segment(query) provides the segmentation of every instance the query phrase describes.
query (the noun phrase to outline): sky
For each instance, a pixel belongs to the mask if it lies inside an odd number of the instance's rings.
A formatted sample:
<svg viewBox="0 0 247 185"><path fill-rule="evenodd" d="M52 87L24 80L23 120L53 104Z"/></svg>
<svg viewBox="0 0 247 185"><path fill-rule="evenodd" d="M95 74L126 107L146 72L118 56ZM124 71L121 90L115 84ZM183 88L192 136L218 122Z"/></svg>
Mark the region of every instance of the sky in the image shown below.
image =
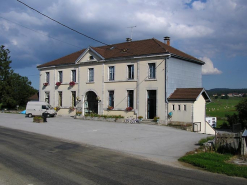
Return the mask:
<svg viewBox="0 0 247 185"><path fill-rule="evenodd" d="M222 88L247 88L247 0L130 0L26 0L0 0L0 45L4 45L6 49L9 49L12 62L11 66L14 71L22 76L27 76L32 83L33 88L39 89L39 71L36 66L67 55L90 46L102 46L102 44L70 30L27 7L23 3L56 20L67 26L101 42L108 44L112 44L125 42L126 38L131 37L133 41L138 40L155 38L163 42L163 37L168 36L171 38L171 46L206 62L202 69L202 84L205 89Z"/></svg>

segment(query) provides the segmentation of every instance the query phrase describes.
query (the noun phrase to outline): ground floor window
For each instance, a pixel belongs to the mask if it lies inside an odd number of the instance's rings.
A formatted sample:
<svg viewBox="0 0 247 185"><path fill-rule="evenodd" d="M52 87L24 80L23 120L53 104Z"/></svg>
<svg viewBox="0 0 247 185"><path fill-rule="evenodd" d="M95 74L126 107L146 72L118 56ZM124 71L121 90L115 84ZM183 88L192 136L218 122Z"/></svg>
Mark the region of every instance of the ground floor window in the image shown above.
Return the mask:
<svg viewBox="0 0 247 185"><path fill-rule="evenodd" d="M132 107L133 109L134 105L134 91L132 90L127 90L127 107Z"/></svg>
<svg viewBox="0 0 247 185"><path fill-rule="evenodd" d="M114 107L114 91L109 91L109 106Z"/></svg>
<svg viewBox="0 0 247 185"><path fill-rule="evenodd" d="M45 92L45 103L46 101L49 105L50 103L50 92Z"/></svg>
<svg viewBox="0 0 247 185"><path fill-rule="evenodd" d="M71 91L72 97L72 106L74 106L75 108L76 104L76 91Z"/></svg>
<svg viewBox="0 0 247 185"><path fill-rule="evenodd" d="M62 91L59 91L58 94L58 106L62 107Z"/></svg>

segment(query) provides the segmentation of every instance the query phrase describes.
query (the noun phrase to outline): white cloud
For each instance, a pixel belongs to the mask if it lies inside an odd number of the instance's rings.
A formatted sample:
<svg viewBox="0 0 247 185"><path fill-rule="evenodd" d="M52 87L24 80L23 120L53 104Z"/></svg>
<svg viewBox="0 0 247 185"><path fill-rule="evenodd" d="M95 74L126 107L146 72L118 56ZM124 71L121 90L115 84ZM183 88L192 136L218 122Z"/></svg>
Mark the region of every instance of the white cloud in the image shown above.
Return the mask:
<svg viewBox="0 0 247 185"><path fill-rule="evenodd" d="M204 57L199 59L201 59L201 60L205 62L205 63L202 68L202 74L205 75L215 75L220 74L223 72L214 67L213 63L208 57Z"/></svg>
<svg viewBox="0 0 247 185"><path fill-rule="evenodd" d="M203 10L205 7L205 3L203 3L199 1L195 1L195 3L194 1L192 5L194 9L199 10Z"/></svg>

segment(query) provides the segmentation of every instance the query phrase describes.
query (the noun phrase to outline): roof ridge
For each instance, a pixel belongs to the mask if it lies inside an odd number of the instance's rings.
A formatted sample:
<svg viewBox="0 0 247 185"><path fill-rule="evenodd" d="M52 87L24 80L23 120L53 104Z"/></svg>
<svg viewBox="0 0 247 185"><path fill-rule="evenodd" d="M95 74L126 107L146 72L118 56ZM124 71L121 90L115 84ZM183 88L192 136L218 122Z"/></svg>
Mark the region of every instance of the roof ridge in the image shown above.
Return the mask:
<svg viewBox="0 0 247 185"><path fill-rule="evenodd" d="M170 52L161 45L160 44L159 42L162 42L154 38L151 39L155 41L154 42L167 52ZM164 43L163 43L161 44L166 44Z"/></svg>

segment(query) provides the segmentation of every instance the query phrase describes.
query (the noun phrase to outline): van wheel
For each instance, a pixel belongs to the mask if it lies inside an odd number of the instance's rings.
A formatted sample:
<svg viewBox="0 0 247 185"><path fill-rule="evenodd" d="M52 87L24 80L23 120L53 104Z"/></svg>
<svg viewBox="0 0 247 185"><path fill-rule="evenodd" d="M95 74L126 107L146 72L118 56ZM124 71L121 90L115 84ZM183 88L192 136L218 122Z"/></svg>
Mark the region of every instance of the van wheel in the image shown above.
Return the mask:
<svg viewBox="0 0 247 185"><path fill-rule="evenodd" d="M32 114L28 114L28 117L31 118L32 116Z"/></svg>

